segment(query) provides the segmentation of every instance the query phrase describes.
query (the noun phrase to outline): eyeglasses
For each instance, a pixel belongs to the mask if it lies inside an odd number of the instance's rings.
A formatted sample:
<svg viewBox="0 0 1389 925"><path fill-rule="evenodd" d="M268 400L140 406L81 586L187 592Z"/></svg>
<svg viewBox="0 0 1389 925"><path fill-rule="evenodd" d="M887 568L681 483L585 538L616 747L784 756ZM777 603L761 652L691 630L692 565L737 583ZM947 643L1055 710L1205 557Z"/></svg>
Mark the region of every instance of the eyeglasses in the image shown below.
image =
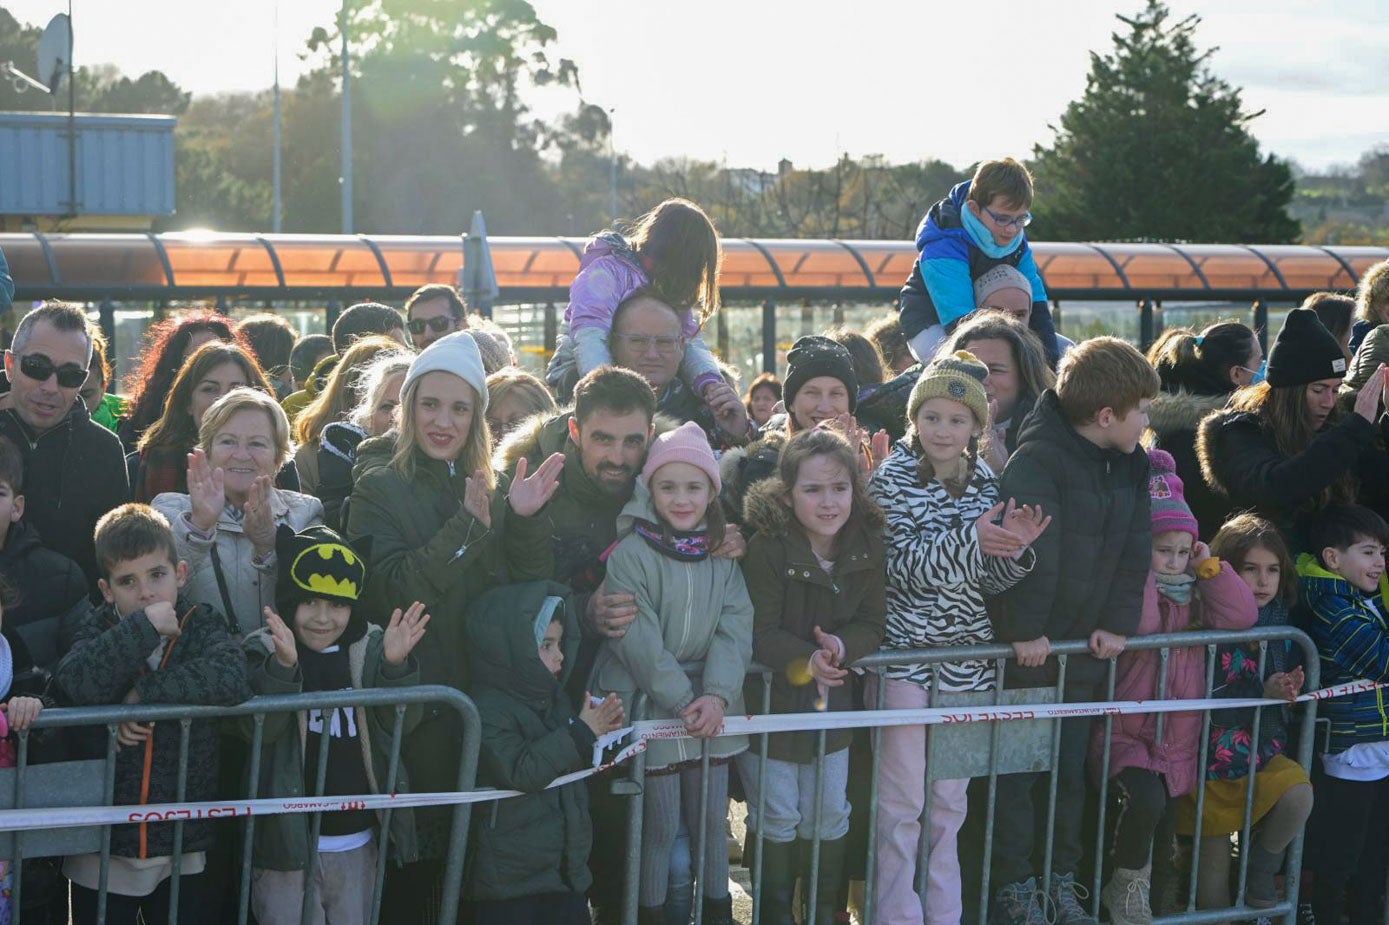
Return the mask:
<svg viewBox="0 0 1389 925"><path fill-rule="evenodd" d="M413 319L408 322L407 327L412 334L419 335L424 334L427 328L436 333L443 333L458 323L450 314L423 319Z"/></svg>
<svg viewBox="0 0 1389 925"><path fill-rule="evenodd" d="M613 333L612 337L617 339L624 343L630 351L644 354L654 346L658 355L669 356L682 346L684 342L683 338L666 336L652 337L635 334L625 334Z"/></svg>
<svg viewBox="0 0 1389 925"><path fill-rule="evenodd" d="M1030 211L1015 217L999 215L986 206L982 208L995 223L1003 227L1015 227L1020 229L1028 226L1031 222L1033 217Z"/></svg>
<svg viewBox="0 0 1389 925"><path fill-rule="evenodd" d="M42 354L26 354L20 358L19 367L22 374L28 378L38 382L45 382L56 373L58 385L63 388L79 388L87 379L88 369L76 364L55 365L50 358Z"/></svg>

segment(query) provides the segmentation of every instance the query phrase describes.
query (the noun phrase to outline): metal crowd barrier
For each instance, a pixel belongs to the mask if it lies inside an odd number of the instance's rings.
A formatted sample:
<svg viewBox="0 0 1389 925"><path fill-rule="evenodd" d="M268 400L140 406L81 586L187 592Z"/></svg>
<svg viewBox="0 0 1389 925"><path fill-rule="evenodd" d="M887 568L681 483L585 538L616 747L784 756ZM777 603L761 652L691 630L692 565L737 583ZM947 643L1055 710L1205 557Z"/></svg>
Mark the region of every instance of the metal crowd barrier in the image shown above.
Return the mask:
<svg viewBox="0 0 1389 925"><path fill-rule="evenodd" d="M926 780L916 884L917 893L924 904L933 780L967 777L989 780L979 883L978 923L987 923L997 787L1000 774L1045 770L1048 776L1045 836L1036 840L1043 848L1043 885L1050 879L1057 796L1057 765L1061 742L1061 723L1071 720L1023 719L926 727ZM1191 880L1182 911L1153 919L1159 925L1188 925L1281 917L1290 925L1295 922L1304 836L1300 832L1286 850L1286 899L1272 908L1256 909L1244 905L1254 796L1253 782L1246 788L1243 824L1238 832L1240 849L1238 884L1231 908L1196 909L1211 711L1203 709L1196 780L1196 828L1190 860ZM1057 665L1057 683L1047 688L1007 689L1007 667L1014 657L1011 646L998 644L913 650L882 650L859 661L855 667L879 675L889 666L932 665L976 659L994 661L997 681L993 690L959 695L939 692L939 673L934 673L930 705L1002 706L1064 701L1068 658L1089 652L1084 640L1052 643ZM1173 649L1205 648L1205 698L1212 698L1217 645L1257 643L1262 678L1270 642L1290 642L1301 650L1307 692L1319 689L1319 665L1316 647L1305 633L1286 626L1237 631L1202 631L1129 637L1125 651L1160 650L1159 686L1148 699L1165 700L1168 659ZM622 919L625 925L637 925L645 754L638 754L611 790L630 799ZM1098 793L1090 781L1089 798L1098 800L1098 818L1089 901L1090 911L1099 919L1109 787L1109 753L1113 716L1088 720L1103 723L1103 766ZM878 755L882 726L872 726L872 780L868 806L854 806L854 814L867 812L868 847L864 919L873 923L878 789ZM826 738L823 729L818 733L814 838L810 848L810 869L802 887L804 922L815 922L820 849L819 826ZM1311 777L1316 701L1301 704L1300 732L1287 748ZM761 922L762 826L748 837L756 846L751 870L753 923ZM725 834L704 832L704 809L708 794L709 749L706 741L701 753L702 788L698 842ZM692 849L695 874L694 923L702 923L704 851ZM769 712L773 669L754 665L749 674L763 678L762 714ZM1106 698L1114 698L1117 660L1107 664ZM646 719L646 699L639 694L628 716ZM1257 752L1263 708L1256 709L1251 731ZM765 762L759 762L759 794L765 803ZM864 706L882 710L885 685L879 682L877 703ZM1157 735L1162 740L1165 714L1158 712ZM757 806L756 818L765 819L764 805ZM764 755L769 733L760 734Z"/></svg>
<svg viewBox="0 0 1389 925"><path fill-rule="evenodd" d="M4 809L75 806L113 806L118 725L125 722L178 721L180 730L176 802L185 801L191 724L195 720L224 720L249 716L252 722L246 793L226 797L230 807L241 797L257 799L266 715L312 709L394 707L389 769L382 793L394 793L399 770L406 707L430 704L457 712L463 733L458 743L437 742L439 749L458 748L457 791L474 788L480 743L480 722L475 704L457 689L436 685L261 696L232 707L129 704L45 710L34 724L33 730L106 726L106 758L29 765L29 732L19 734L17 767L0 771L0 803ZM112 825L0 833L0 858L13 860L13 923L22 925L22 887L24 859L100 852L99 923L105 920ZM445 858L440 922L454 922L461 892L470 808L466 803L453 805L449 841ZM241 836L237 923L248 922L255 815L246 815ZM371 923L380 918L392 808L383 808ZM184 818L174 819L169 925L177 925ZM319 736L316 786L311 796L324 795L330 735ZM318 852L311 850L305 878L304 921L313 898ZM317 844L322 814L311 813L310 845Z"/></svg>
<svg viewBox="0 0 1389 925"><path fill-rule="evenodd" d="M478 763L480 724L475 704L459 691L441 685L258 697L230 708L145 705L122 705L45 710L34 729L106 726L106 758L84 762L29 765L29 734L19 734L17 768L0 771L0 807L13 808L113 805L118 723L172 720L180 722L178 802L184 801L191 721L252 718L247 799L256 798L266 714L338 707L395 707L390 766L384 792L394 791L407 706L438 703L457 712L462 723L456 790L473 790ZM1027 771L1048 771L1043 883L1051 871L1061 727L1055 719L1023 719L925 727L927 775L916 888L924 899L932 780L966 777L988 779L988 796L979 869L978 923L987 921L995 803L999 775ZM931 690L931 706L1038 704L1064 700L1068 659L1088 651L1085 641L1053 643L1058 682L1047 688L1007 689L1007 670L1014 653L1009 645L990 645L914 650L881 650L854 666L879 676L891 665L929 665L980 659L996 663L995 689L958 696ZM1189 925L1281 916L1291 925L1297 907L1303 836L1299 833L1287 850L1285 901L1268 910L1244 906L1254 789L1246 789L1237 890L1231 908L1197 910L1196 903L1211 709L1203 713L1197 772L1197 827L1191 854L1192 879L1184 910L1154 920L1163 925ZM1307 690L1317 690L1320 670L1315 647L1306 635L1292 628L1258 628L1239 632L1203 631L1129 638L1126 650L1159 650L1161 671L1154 699L1165 700L1167 659L1174 648L1205 648L1205 698L1212 696L1217 645L1257 643L1262 677L1269 643L1289 641L1302 650ZM104 918L111 826L0 833L0 858L13 859L15 923L21 923L23 859L100 851L99 921ZM629 799L622 917L625 925L636 925L646 756L639 751L627 767L612 774L611 790ZM470 805L454 805L443 883L441 922L455 921L463 879ZM854 810L867 815L868 841L864 917L873 922L880 726L862 723L872 730L872 776L869 803ZM1113 716L1104 716L1103 782L1091 798L1099 798L1090 909L1099 916L1108 789L1108 755ZM252 846L256 816L244 818L238 903L240 924L248 921ZM1311 766L1316 703L1303 704L1295 758L1307 770ZM806 921L815 921L820 847L818 835L811 843L809 876L803 890ZM175 820L169 922L176 923L183 821ZM706 742L699 761L704 782L695 845L725 834L704 831L710 759ZM754 922L760 921L762 826L748 837L756 845L752 871ZM692 855L695 877L694 922L702 922L704 851ZM378 921L388 853L384 837L377 865L372 923ZM816 816L822 795L826 736L822 729L817 741ZM756 665L750 674L762 678L762 713L768 713L773 670ZM315 797L323 793L329 736L321 736ZM1104 688L1111 701L1116 687L1116 661L1109 660ZM639 694L628 715L644 719L646 703ZM315 868L306 871L305 910L310 903ZM1251 734L1257 744L1263 708L1255 711ZM310 833L316 841L321 815L313 813ZM866 707L882 709L884 684L877 684L878 701ZM1157 728L1161 740L1164 714L1158 713ZM381 832L390 831L388 807ZM764 805L757 806L756 818L765 819ZM764 753L769 733L760 733ZM766 785L756 788L765 802Z"/></svg>

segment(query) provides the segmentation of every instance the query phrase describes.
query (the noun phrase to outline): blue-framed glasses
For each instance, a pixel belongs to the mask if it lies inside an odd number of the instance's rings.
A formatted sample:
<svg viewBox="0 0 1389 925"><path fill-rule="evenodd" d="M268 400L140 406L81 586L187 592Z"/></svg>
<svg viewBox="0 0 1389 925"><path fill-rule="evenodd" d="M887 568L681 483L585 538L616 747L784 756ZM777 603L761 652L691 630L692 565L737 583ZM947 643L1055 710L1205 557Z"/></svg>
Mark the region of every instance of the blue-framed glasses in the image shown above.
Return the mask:
<svg viewBox="0 0 1389 925"><path fill-rule="evenodd" d="M1016 217L997 214L984 205L983 209L995 223L1003 227L1015 227L1020 229L1029 225L1032 221L1032 215L1030 211Z"/></svg>

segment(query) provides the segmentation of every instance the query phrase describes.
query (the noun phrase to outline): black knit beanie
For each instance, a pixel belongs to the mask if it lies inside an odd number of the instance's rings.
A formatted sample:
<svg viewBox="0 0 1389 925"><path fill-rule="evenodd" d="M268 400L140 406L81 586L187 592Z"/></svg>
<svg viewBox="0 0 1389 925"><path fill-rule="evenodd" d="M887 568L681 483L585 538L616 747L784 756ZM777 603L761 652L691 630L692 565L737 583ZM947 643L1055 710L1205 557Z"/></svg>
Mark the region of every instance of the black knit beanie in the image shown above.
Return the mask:
<svg viewBox="0 0 1389 925"><path fill-rule="evenodd" d="M1293 387L1323 380L1344 377L1347 370L1347 362L1340 345L1311 309L1298 308L1290 311L1268 354L1266 379L1272 387Z"/></svg>
<svg viewBox="0 0 1389 925"><path fill-rule="evenodd" d="M845 347L827 337L816 335L807 335L797 339L787 355L788 369L783 385L785 406L789 409L797 392L808 380L822 376L837 378L845 384L848 394L850 412L856 409L858 387L851 356Z"/></svg>

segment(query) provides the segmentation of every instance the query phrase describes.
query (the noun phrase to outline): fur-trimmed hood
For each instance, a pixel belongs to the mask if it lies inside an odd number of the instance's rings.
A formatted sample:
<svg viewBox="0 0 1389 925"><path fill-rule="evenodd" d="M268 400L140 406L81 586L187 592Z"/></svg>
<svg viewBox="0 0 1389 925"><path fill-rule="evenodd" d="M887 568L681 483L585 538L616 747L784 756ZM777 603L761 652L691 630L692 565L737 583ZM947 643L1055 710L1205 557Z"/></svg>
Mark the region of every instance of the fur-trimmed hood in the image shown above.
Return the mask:
<svg viewBox="0 0 1389 925"><path fill-rule="evenodd" d="M1152 401L1149 412L1149 427L1160 438L1181 431L1196 431L1202 419L1212 412L1225 409L1231 394L1205 395L1180 390L1174 393L1161 391Z"/></svg>
<svg viewBox="0 0 1389 925"><path fill-rule="evenodd" d="M790 530L792 511L783 500L785 489L779 476L775 475L755 483L746 490L743 503L743 520L752 530L774 536L787 536Z"/></svg>
<svg viewBox="0 0 1389 925"><path fill-rule="evenodd" d="M1263 436L1265 425L1257 413L1242 411L1225 411L1204 417L1197 428L1196 451L1202 475L1208 485L1219 493L1233 499L1232 487L1223 476L1223 462L1232 452L1236 452L1230 441L1247 441L1252 436Z"/></svg>
<svg viewBox="0 0 1389 925"><path fill-rule="evenodd" d="M725 452L719 461L720 475L723 485L721 496L727 519L732 523L742 523L744 497L749 487L774 475L781 452L788 439L785 428L767 430L756 440L744 447L733 448Z"/></svg>
<svg viewBox="0 0 1389 925"><path fill-rule="evenodd" d="M569 445L568 436L568 422L572 414L572 408L565 408L558 412L540 412L521 421L496 447L493 454L493 467L498 471L511 473L521 458L536 462L556 452L566 452Z"/></svg>

